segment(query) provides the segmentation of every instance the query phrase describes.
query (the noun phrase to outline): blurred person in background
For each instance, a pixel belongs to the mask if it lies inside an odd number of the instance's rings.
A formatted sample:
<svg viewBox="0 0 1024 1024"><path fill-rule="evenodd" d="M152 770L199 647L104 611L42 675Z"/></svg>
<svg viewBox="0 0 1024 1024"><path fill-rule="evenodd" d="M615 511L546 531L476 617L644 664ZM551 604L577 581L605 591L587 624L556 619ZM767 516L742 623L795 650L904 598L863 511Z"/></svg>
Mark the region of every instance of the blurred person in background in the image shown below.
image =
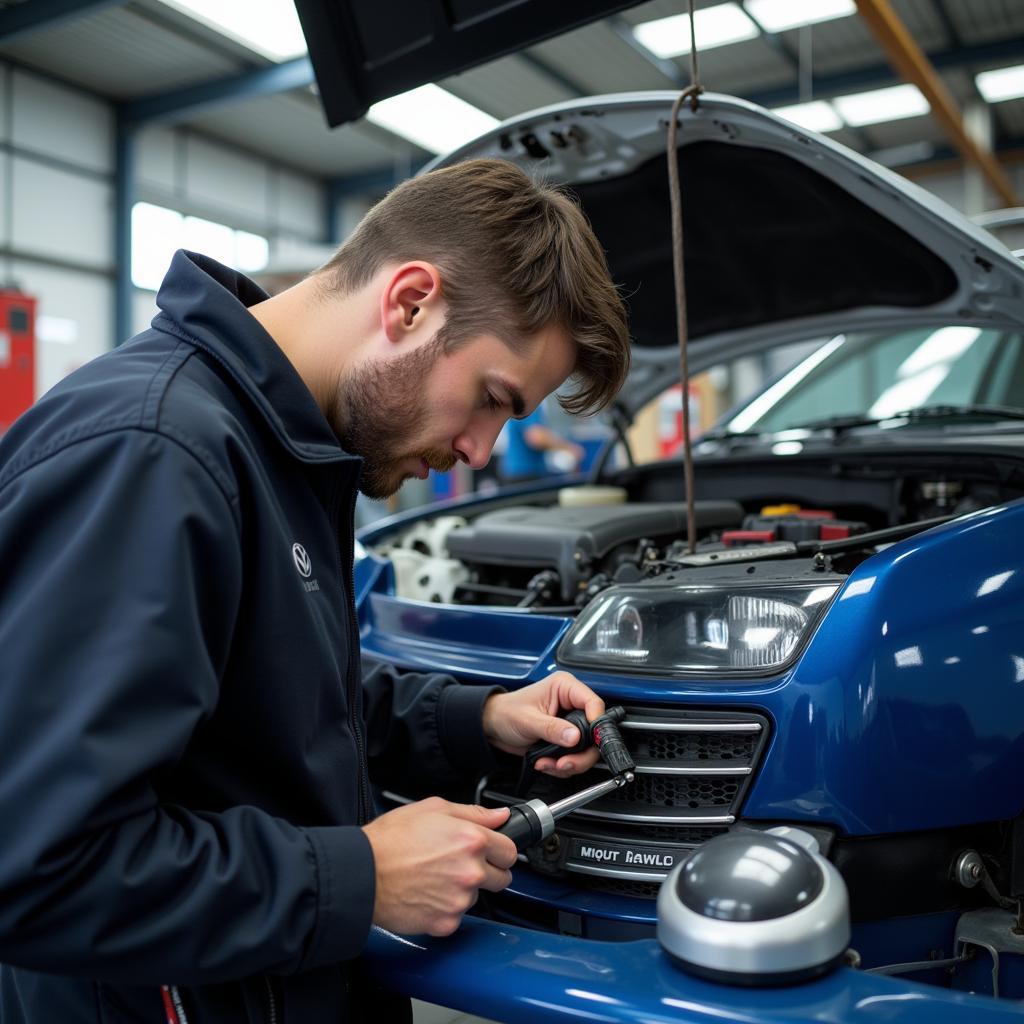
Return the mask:
<svg viewBox="0 0 1024 1024"><path fill-rule="evenodd" d="M504 432L507 438L507 446L501 461L500 476L505 483L525 482L545 477L553 473L572 472L579 468L585 456L584 447L563 437L548 425L543 402L531 414L520 419L509 419Z"/></svg>

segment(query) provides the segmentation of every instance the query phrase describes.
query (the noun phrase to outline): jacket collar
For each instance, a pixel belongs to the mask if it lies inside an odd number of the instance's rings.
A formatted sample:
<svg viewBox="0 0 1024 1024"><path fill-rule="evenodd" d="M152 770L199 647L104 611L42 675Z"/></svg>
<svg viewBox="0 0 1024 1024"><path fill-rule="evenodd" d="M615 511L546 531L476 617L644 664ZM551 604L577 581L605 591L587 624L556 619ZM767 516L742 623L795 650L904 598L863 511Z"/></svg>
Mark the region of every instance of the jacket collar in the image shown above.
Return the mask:
<svg viewBox="0 0 1024 1024"><path fill-rule="evenodd" d="M221 363L252 400L286 448L303 461L314 462L355 459L342 448L307 386L279 346L247 309L269 296L250 279L203 255L179 249L174 256L157 295L158 314L153 321L154 328L170 332L210 354Z"/></svg>

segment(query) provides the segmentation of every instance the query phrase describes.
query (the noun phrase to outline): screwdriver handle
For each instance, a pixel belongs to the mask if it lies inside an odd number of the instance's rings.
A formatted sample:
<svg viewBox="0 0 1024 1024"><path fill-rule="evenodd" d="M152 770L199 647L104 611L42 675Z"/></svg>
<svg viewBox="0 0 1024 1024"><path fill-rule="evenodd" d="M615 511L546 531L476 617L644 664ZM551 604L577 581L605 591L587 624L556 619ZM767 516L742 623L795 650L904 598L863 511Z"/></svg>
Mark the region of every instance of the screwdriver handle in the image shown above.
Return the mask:
<svg viewBox="0 0 1024 1024"><path fill-rule="evenodd" d="M508 821L495 831L512 838L519 853L542 841L552 834L555 826L554 819L547 804L537 798L527 802L511 806Z"/></svg>

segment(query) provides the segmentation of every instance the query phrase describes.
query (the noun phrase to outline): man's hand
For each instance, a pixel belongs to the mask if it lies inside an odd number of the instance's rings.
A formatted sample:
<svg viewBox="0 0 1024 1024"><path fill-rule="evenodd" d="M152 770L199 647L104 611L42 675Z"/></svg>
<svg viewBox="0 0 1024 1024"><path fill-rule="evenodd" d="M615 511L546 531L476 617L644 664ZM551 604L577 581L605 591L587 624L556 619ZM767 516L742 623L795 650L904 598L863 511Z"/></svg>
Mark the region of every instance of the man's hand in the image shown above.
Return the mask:
<svg viewBox="0 0 1024 1024"><path fill-rule="evenodd" d="M373 922L381 927L400 934L449 935L457 929L465 912L476 902L479 888L497 893L511 882L510 870L518 854L512 840L494 831L506 822L509 808L486 809L480 806L451 803L435 796L388 812L363 827L372 848L375 861L376 889Z"/></svg>
<svg viewBox="0 0 1024 1024"><path fill-rule="evenodd" d="M496 694L486 701L483 711L483 730L488 741L500 750L517 755L523 754L536 742L541 740L571 748L579 742L579 731L563 719L557 717L561 710L583 709L589 722L605 712L604 702L586 685L567 672L556 672L541 681L513 692ZM557 759L550 757L541 758L535 766L538 771L563 778L586 771L594 765L598 757L596 749L592 748L579 754L563 756Z"/></svg>

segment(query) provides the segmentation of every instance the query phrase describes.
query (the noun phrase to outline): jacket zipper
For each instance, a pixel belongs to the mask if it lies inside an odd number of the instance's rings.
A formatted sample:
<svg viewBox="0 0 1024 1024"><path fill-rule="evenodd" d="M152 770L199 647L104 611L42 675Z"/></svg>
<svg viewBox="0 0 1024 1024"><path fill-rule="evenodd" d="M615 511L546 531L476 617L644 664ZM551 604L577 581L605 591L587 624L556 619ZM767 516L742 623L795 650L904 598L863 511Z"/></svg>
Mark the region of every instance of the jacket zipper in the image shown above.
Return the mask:
<svg viewBox="0 0 1024 1024"><path fill-rule="evenodd" d="M268 1013L268 1024L277 1024L278 1020L276 1008L276 1004L270 980L267 976L263 978L266 990Z"/></svg>
<svg viewBox="0 0 1024 1024"><path fill-rule="evenodd" d="M164 985L160 987L165 1016L166 1024L189 1024L180 996L179 987Z"/></svg>
<svg viewBox="0 0 1024 1024"><path fill-rule="evenodd" d="M371 803L368 784L368 770L363 732L361 676L359 669L358 650L359 638L356 615L354 565L353 558L354 514L357 497L356 490L351 489L349 499L346 539L343 543L340 528L340 501L335 499L335 532L339 553L339 571L344 585L347 565L347 588L349 642L348 647L348 685L349 723L356 741L359 772L359 793L358 824L365 824L369 819Z"/></svg>

